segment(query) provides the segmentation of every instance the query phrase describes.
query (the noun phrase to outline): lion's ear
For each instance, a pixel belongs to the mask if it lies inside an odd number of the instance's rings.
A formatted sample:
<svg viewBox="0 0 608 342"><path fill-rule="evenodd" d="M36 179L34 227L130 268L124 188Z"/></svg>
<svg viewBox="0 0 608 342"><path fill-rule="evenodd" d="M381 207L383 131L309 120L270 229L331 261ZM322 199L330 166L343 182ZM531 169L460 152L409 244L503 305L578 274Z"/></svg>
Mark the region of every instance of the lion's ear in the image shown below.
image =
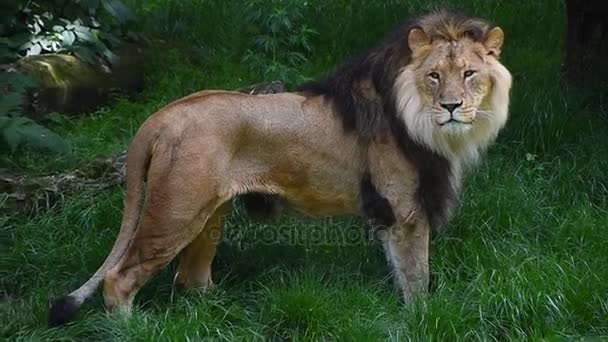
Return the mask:
<svg viewBox="0 0 608 342"><path fill-rule="evenodd" d="M413 52L417 51L421 48L431 43L431 39L422 29L418 28L413 28L408 35L408 45Z"/></svg>
<svg viewBox="0 0 608 342"><path fill-rule="evenodd" d="M489 54L499 57L504 40L504 34L503 30L499 27L495 27L488 32L485 38L484 46L488 49Z"/></svg>

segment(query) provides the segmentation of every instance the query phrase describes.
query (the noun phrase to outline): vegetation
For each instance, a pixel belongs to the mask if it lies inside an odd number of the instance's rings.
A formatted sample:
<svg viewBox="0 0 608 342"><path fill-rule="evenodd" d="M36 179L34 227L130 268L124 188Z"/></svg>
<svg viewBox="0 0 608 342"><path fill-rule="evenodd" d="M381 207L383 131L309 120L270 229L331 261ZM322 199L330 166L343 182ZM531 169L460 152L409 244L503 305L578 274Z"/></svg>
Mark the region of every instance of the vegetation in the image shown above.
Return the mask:
<svg viewBox="0 0 608 342"><path fill-rule="evenodd" d="M135 39L139 35L127 30L127 23L133 20L133 13L119 0L37 0L23 1L9 0L0 5L0 63L12 63L24 56L33 56L49 53L65 53L72 54L84 61L96 65L104 65L110 67L117 62L118 58L114 52L126 38ZM30 77L15 71L0 74L0 116L0 141L14 151L18 147L22 145L59 152L67 152L67 146L58 135L23 115L27 90L35 85Z"/></svg>
<svg viewBox="0 0 608 342"><path fill-rule="evenodd" d="M307 60L305 54L311 52L310 38L317 32L306 25L304 16L307 3L295 0L286 1L282 0L267 1L263 0L250 0L248 6L248 15L247 20L251 27L255 28L253 45L246 51L243 61L253 72L257 72L267 79L280 79L286 82L301 82L305 79L298 70Z"/></svg>
<svg viewBox="0 0 608 342"><path fill-rule="evenodd" d="M32 120L21 115L21 108L27 89L34 86L36 82L28 76L17 73L7 73L0 76L0 91L3 95L0 105L0 137L7 146L14 152L18 146L28 143L32 147L44 148L56 151L64 151L66 146L60 137L53 132L46 128L37 124Z"/></svg>
<svg viewBox="0 0 608 342"><path fill-rule="evenodd" d="M0 334L7 339L180 340L205 338L224 339L300 339L529 340L608 336L608 234L608 122L606 85L590 89L570 87L561 79L565 26L565 5L558 0L516 1L443 0L434 2L500 23L507 35L502 58L514 75L510 123L482 164L467 180L462 208L450 225L434 235L431 248L432 290L427 300L405 307L393 289L380 245L365 238L362 221L348 217L315 221L287 217L279 222L255 222L238 210L229 219L226 236L215 263L216 288L208 292L181 293L171 286L174 266L154 278L139 294L132 319L124 320L103 313L101 295L97 295L74 323L59 329L46 328L48 301L77 287L99 266L115 239L122 213L123 189L117 186L94 196L84 193L66 197L49 210L30 213L11 210L7 197L0 197L3 215L0 219L0 292ZM73 149L59 158L30 152L3 156L2 162L22 172L35 173L66 169L124 149L145 117L170 101L202 88L233 88L281 76L291 88L300 78L318 77L352 53L375 42L393 26L429 7L426 1L307 1L299 7L287 6L288 1L264 2L264 6L286 10L280 30L273 36L268 12L251 19L260 2L252 0L246 2L177 0L130 1L141 29L157 38L147 70L147 87L141 95L121 99L83 119L71 120L60 117L53 126ZM263 67L276 64L288 71L274 74ZM275 50L257 47L262 35ZM301 55L294 64L289 60L291 49ZM292 35L307 39L306 45L291 39ZM303 24L311 30L301 34Z"/></svg>

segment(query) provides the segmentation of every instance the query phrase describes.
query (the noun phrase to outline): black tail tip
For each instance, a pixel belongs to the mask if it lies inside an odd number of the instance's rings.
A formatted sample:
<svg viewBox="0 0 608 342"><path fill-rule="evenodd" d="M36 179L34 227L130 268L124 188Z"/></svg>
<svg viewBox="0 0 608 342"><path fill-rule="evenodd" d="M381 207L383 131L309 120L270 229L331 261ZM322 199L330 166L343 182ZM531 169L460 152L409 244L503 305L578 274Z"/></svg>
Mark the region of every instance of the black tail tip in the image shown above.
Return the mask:
<svg viewBox="0 0 608 342"><path fill-rule="evenodd" d="M52 327L56 327L64 324L72 320L80 307L80 303L73 297L68 295L61 298L55 301L51 307L49 313L49 325Z"/></svg>

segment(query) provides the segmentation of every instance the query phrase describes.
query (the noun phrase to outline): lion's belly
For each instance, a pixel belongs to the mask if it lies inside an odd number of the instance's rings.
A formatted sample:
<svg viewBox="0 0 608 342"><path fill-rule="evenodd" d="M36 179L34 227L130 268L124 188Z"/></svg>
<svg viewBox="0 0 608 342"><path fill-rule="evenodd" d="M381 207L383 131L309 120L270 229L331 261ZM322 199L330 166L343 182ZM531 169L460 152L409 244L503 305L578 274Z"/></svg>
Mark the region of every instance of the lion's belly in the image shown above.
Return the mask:
<svg viewBox="0 0 608 342"><path fill-rule="evenodd" d="M336 197L332 199L328 198L323 198L323 200L317 200L320 198L306 198L302 197L295 200L287 200L287 208L304 215L317 218L348 214L359 214L357 203L348 199Z"/></svg>
<svg viewBox="0 0 608 342"><path fill-rule="evenodd" d="M254 192L259 193L267 193L279 195L286 203L289 208L306 215L317 217L344 214L357 214L359 210L359 197L361 177L361 171L356 163L338 165L327 163L315 158L309 160L310 164L299 163L297 159L281 153L272 158L266 155L251 156L233 161L224 175L224 180L229 186L229 194L236 195Z"/></svg>
<svg viewBox="0 0 608 342"><path fill-rule="evenodd" d="M231 180L233 192L239 194L251 192L272 193L281 196L289 208L308 216L316 217L343 214L355 214L359 212L359 197L361 177L361 168L355 160L339 160L331 158L333 162L328 162L326 154L322 159L313 152L305 162L296 155L291 155L283 153L277 153L276 155L260 154L234 161L231 168Z"/></svg>
<svg viewBox="0 0 608 342"><path fill-rule="evenodd" d="M316 186L312 186L297 188L291 188L287 187L283 189L282 196L286 202L288 208L308 216L318 217L345 214L357 214L359 211L359 189L358 182L348 181L329 188L320 188Z"/></svg>

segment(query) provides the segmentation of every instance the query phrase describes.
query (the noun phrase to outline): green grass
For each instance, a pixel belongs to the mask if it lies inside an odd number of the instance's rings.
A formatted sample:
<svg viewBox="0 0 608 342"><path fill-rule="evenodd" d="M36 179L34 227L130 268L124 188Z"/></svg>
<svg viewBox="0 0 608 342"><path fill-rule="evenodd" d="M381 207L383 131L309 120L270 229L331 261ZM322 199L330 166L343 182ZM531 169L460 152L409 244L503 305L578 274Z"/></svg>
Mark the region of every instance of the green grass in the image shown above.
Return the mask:
<svg viewBox="0 0 608 342"><path fill-rule="evenodd" d="M416 340L491 339L541 340L567 337L608 336L608 141L605 109L598 105L608 94L568 87L559 81L564 17L561 1L457 1L458 7L498 22L507 32L504 61L515 76L510 123L484 161L467 180L461 208L451 224L434 235L431 248L432 288L428 299L404 307L393 288L379 243L365 239L361 220L347 217L319 221L285 218L278 222L254 222L237 210L226 225L226 236L215 262L216 288L208 292L177 292L171 285L175 264L148 283L137 297L133 316L126 320L103 313L100 293L85 305L75 323L55 330L45 327L49 300L75 289L94 272L108 252L117 233L122 211L123 189L117 187L93 196L85 193L66 197L49 210L34 214L4 211L0 221L0 284L3 297L0 303L0 337L13 340L179 340L208 338L221 339L412 339ZM261 80L240 62L240 50L233 43L246 41L247 27L235 24L234 30L210 13L219 8L230 18L239 18L238 6L206 2L206 7L169 1L172 11L159 28L164 37L176 37L169 29L178 17L191 32L192 46L175 49L163 48L148 67L147 88L142 94L118 100L87 117L67 120L56 128L74 148L71 154L58 157L29 152L3 157L10 167L29 172L60 170L83 164L100 154L110 154L124 149L143 119L163 105L195 90L206 88L235 88ZM348 5L338 1L310 8L310 22L319 21L313 52L301 72L308 77L325 72L345 55L378 39L391 25L428 4L421 1L375 5L359 0ZM280 236L279 243L263 243L264 233ZM300 233L296 243L288 243L288 234ZM339 244L339 234L354 238ZM326 236L331 243L319 244L319 236ZM216 29L222 35L207 38Z"/></svg>

